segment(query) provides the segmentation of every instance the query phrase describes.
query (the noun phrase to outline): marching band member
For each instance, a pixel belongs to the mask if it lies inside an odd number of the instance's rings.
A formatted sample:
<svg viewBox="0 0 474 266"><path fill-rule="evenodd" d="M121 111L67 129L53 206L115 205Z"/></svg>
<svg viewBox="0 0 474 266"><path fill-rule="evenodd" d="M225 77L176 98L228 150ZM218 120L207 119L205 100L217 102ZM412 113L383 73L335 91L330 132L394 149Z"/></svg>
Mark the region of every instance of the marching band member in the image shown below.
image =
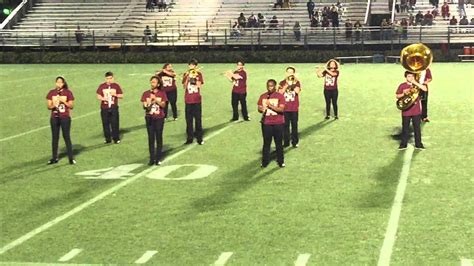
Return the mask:
<svg viewBox="0 0 474 266"><path fill-rule="evenodd" d="M233 116L231 121L237 121L239 118L238 109L238 105L240 101L242 115L245 121L250 121L248 114L246 99L247 93L247 74L244 69L245 63L242 61L237 61L237 69L233 72L228 73L227 76L233 84L231 102L232 107L233 111Z"/></svg>
<svg viewBox="0 0 474 266"><path fill-rule="evenodd" d="M319 78L324 78L324 94L326 105L326 115L325 119L330 119L330 109L331 101L333 106L334 114L334 118L338 120L338 107L337 103L338 97L338 91L339 63L334 59L330 59L326 65L326 69L323 70L317 67L316 73Z"/></svg>
<svg viewBox="0 0 474 266"><path fill-rule="evenodd" d="M191 59L188 64L189 69L183 76L182 82L185 92L185 109L187 140L184 144L192 144L195 135L199 145L204 144L203 138L202 119L202 108L201 103L202 99L200 91L204 83L203 76L201 72L197 70L198 62L196 59ZM193 120L195 123L195 129L193 129Z"/></svg>
<svg viewBox="0 0 474 266"><path fill-rule="evenodd" d="M415 142L415 149L425 149L422 143L421 131L420 124L421 120L422 108L420 101L420 97L419 95L414 104L408 109L402 112L402 127L401 142L398 150L403 150L407 148L409 133L410 120L412 121L414 130ZM405 75L406 81L400 84L396 92L397 99L401 98L406 94L410 92L412 85L416 85L418 87L423 91L427 90L426 86L422 85L415 80L415 74L408 71L406 71L404 75Z"/></svg>
<svg viewBox="0 0 474 266"><path fill-rule="evenodd" d="M427 89L427 91L422 91L420 92L422 108L422 113L421 118L423 122L430 122L428 118L428 96L429 92L428 83L430 83L432 80L432 74L430 69L428 67L425 71L425 77L423 85L425 85Z"/></svg>
<svg viewBox="0 0 474 266"><path fill-rule="evenodd" d="M114 82L114 76L112 72L106 72L105 75L105 83L100 84L96 92L98 101L101 101L101 118L103 127L103 131L105 139L104 143L109 144L113 138L114 143L118 144L122 141L120 140L119 119L119 112L118 99L123 99L123 93L120 85Z"/></svg>
<svg viewBox="0 0 474 266"><path fill-rule="evenodd" d="M262 158L261 167L263 168L267 167L270 162L270 151L272 140L273 139L275 143L277 156L277 162L280 167L285 167L283 145L282 141L285 118L283 114L285 109L285 100L284 96L276 91L276 80L271 79L266 82L267 92L261 95L258 101L258 110L262 115L262 131L263 139Z"/></svg>
<svg viewBox="0 0 474 266"><path fill-rule="evenodd" d="M47 101L47 108L52 111L50 121L52 136L52 157L48 162L48 164L53 164L58 163L59 159L58 154L58 149L60 129L62 130L63 137L66 145L68 158L70 164L77 164L73 157L72 143L70 138L71 118L71 111L74 105L74 98L73 94L69 89L66 80L62 77L56 77L56 84L55 88L49 91L46 97Z"/></svg>
<svg viewBox="0 0 474 266"><path fill-rule="evenodd" d="M279 83L279 93L283 94L285 99L285 108L284 112L285 120L284 132L283 136L284 142L284 147L288 147L290 144L290 124L291 126L291 142L293 147L298 147L299 138L298 133L298 122L299 100L299 95L301 91L301 86L300 81L296 79L295 75L296 69L290 66L286 68L286 78Z"/></svg>
<svg viewBox="0 0 474 266"><path fill-rule="evenodd" d="M168 100L167 104L164 109L165 114L165 118L168 118L168 105L171 105L173 116L173 120L176 121L178 116L177 115L177 92L176 79L176 74L171 64L167 63L163 65L163 69L156 74L161 80L163 85L163 91L166 93Z"/></svg>
<svg viewBox="0 0 474 266"><path fill-rule="evenodd" d="M159 77L153 76L150 80L151 89L144 92L141 98L141 101L145 110L145 119L148 136L149 153L150 159L148 165L160 165L162 157L163 137L163 133L165 114L164 109L168 101L166 93L161 88L161 80Z"/></svg>

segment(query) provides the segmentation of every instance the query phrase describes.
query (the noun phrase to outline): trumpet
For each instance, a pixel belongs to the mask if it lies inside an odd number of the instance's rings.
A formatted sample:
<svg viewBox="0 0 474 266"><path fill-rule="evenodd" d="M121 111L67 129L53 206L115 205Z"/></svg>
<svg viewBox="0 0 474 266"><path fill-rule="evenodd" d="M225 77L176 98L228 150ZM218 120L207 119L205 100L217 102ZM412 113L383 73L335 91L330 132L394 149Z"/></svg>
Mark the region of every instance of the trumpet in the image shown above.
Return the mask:
<svg viewBox="0 0 474 266"><path fill-rule="evenodd" d="M289 91L293 91L296 85L296 84L298 81L295 75L290 75L286 78L286 82L288 86L286 90Z"/></svg>

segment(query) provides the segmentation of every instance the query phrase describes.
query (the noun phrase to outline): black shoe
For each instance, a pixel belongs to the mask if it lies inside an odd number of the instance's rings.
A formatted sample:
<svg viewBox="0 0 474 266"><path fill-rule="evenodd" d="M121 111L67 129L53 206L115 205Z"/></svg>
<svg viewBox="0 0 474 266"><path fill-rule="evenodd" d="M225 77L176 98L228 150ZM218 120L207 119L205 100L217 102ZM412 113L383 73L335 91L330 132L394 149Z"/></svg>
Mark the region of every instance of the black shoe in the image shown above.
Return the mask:
<svg viewBox="0 0 474 266"><path fill-rule="evenodd" d="M200 140L202 141L198 141L199 146L200 145L203 145L205 143L204 140Z"/></svg>
<svg viewBox="0 0 474 266"><path fill-rule="evenodd" d="M161 160L160 162L159 160L155 162L155 165L159 166L160 164L161 166Z"/></svg>
<svg viewBox="0 0 474 266"><path fill-rule="evenodd" d="M75 159L70 159L69 162L69 164L74 165L77 163Z"/></svg>
<svg viewBox="0 0 474 266"><path fill-rule="evenodd" d="M337 120L339 119L338 116L335 116L334 119Z"/></svg>
<svg viewBox="0 0 474 266"><path fill-rule="evenodd" d="M230 119L230 122L233 122L238 121L238 118L234 118Z"/></svg>
<svg viewBox="0 0 474 266"><path fill-rule="evenodd" d="M422 144L418 146L415 146L415 149L421 150L425 150L425 148L423 144Z"/></svg>
<svg viewBox="0 0 474 266"><path fill-rule="evenodd" d="M400 145L398 149L399 150L406 150L407 149L407 145Z"/></svg>
<svg viewBox="0 0 474 266"><path fill-rule="evenodd" d="M111 140L106 140L105 139L104 144L110 144L111 142Z"/></svg>
<svg viewBox="0 0 474 266"><path fill-rule="evenodd" d="M284 168L286 166L285 163L278 163L278 165L280 168Z"/></svg>
<svg viewBox="0 0 474 266"><path fill-rule="evenodd" d="M289 143L285 143L284 142L283 147L285 147L285 148L290 146L290 144Z"/></svg>
<svg viewBox="0 0 474 266"><path fill-rule="evenodd" d="M183 144L189 145L187 144L192 144L193 142L193 140L188 140Z"/></svg>
<svg viewBox="0 0 474 266"><path fill-rule="evenodd" d="M326 116L325 119L328 120L331 118L328 116Z"/></svg>
<svg viewBox="0 0 474 266"><path fill-rule="evenodd" d="M148 166L153 166L155 163L155 161L151 160L148 162Z"/></svg>
<svg viewBox="0 0 474 266"><path fill-rule="evenodd" d="M245 121L251 121L250 117L248 117L243 120Z"/></svg>
<svg viewBox="0 0 474 266"><path fill-rule="evenodd" d="M292 145L294 149L295 148L298 148L299 146L299 144L297 143Z"/></svg>
<svg viewBox="0 0 474 266"><path fill-rule="evenodd" d="M427 118L422 119L423 122L429 122L431 121Z"/></svg>
<svg viewBox="0 0 474 266"><path fill-rule="evenodd" d="M58 163L59 161L59 159L55 158L57 159L54 158L52 159L50 159L47 164L49 165Z"/></svg>
<svg viewBox="0 0 474 266"><path fill-rule="evenodd" d="M117 140L113 142L116 144L120 144L121 142L121 140Z"/></svg>
<svg viewBox="0 0 474 266"><path fill-rule="evenodd" d="M261 166L261 168L266 168L268 165L268 163L264 163L266 164L262 163Z"/></svg>

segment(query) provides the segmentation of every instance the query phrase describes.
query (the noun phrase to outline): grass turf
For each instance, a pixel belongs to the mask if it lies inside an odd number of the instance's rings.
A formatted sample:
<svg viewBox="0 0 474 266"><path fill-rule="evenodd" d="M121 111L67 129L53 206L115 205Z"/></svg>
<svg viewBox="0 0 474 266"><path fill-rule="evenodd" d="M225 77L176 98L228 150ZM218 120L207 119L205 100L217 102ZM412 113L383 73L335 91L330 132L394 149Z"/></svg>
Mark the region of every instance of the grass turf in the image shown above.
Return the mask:
<svg viewBox="0 0 474 266"><path fill-rule="evenodd" d="M196 146L162 165L203 164L216 166L218 170L204 179L183 181L156 180L144 177L1 255L0 261L55 262L74 247L84 250L70 261L76 263L132 263L147 250L158 250L149 263L165 265L198 265L214 263L221 252L234 252L228 264L240 265L261 264L275 265L290 264L302 253L311 253L310 264L376 264L403 163L403 152L397 151L401 119L394 103L394 92L403 78L403 67L393 64L345 64L341 69L339 102L340 121L324 121L324 100L322 94L322 80L316 78L313 64L295 64L302 86L300 120L300 148L285 150L286 169L279 169L274 162L265 170L259 169L261 142L259 115L256 111L256 100L264 90L267 78L283 79L285 65L248 64L247 68L249 79L248 103L252 121L230 124L230 84L220 73L234 66L221 64L204 64L205 83L203 91L203 124L206 136L219 132L203 146ZM1 236L1 247L123 181L86 179L75 173L130 164L145 164L148 158L143 113L139 99L157 65L0 65L1 118L0 139L38 129L34 132L1 142L0 182L2 187ZM474 118L472 67L467 64L435 64L432 68L434 78L430 90L430 123L423 126L423 140L428 150L414 153L392 261L394 265L421 264L458 264L461 258L474 258L473 144ZM50 157L49 113L45 106L45 97L58 74L65 76L76 98L71 134L78 165L69 166L65 157L53 167L44 165ZM107 70L113 70L126 95L120 106L123 141L120 145L104 145L95 91ZM164 134L165 152L168 156L184 150L185 132L183 93L180 89L178 99L180 120L166 123ZM196 167L188 166L174 172L169 178L177 178L193 171ZM175 65L177 73L184 72L186 65ZM143 165L132 172L139 173L148 168Z"/></svg>

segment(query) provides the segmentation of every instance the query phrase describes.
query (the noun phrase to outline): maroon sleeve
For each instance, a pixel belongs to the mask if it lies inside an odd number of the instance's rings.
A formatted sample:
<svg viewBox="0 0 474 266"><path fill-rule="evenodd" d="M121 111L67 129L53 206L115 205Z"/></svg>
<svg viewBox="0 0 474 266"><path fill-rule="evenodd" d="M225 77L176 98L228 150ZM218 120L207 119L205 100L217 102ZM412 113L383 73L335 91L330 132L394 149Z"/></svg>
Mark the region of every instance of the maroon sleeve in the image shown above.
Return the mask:
<svg viewBox="0 0 474 266"><path fill-rule="evenodd" d="M117 94L123 94L123 92L120 85L118 84L116 84L116 90Z"/></svg>
<svg viewBox="0 0 474 266"><path fill-rule="evenodd" d="M52 100L52 91L49 91L46 97L47 100Z"/></svg>
<svg viewBox="0 0 474 266"><path fill-rule="evenodd" d="M323 76L327 75L328 73L325 69L322 73Z"/></svg>
<svg viewBox="0 0 474 266"><path fill-rule="evenodd" d="M103 96L104 96L103 93L102 88L102 84L100 84L96 91L96 94Z"/></svg>
<svg viewBox="0 0 474 266"><path fill-rule="evenodd" d="M182 81L183 86L185 83L186 78L186 74L187 73L183 74Z"/></svg>
<svg viewBox="0 0 474 266"><path fill-rule="evenodd" d="M241 75L243 80L245 80L246 82L247 78L247 74L246 71L242 71L242 74L244 75Z"/></svg>
<svg viewBox="0 0 474 266"><path fill-rule="evenodd" d="M286 105L286 101L284 96L281 94L278 95L279 101L279 105Z"/></svg>
<svg viewBox="0 0 474 266"><path fill-rule="evenodd" d="M167 94L165 92L161 91L161 95L162 101L167 102L168 102Z"/></svg>
<svg viewBox="0 0 474 266"><path fill-rule="evenodd" d="M283 87L286 81L287 80L283 80L279 82L279 86L280 88Z"/></svg>
<svg viewBox="0 0 474 266"><path fill-rule="evenodd" d="M402 94L404 89L404 84L406 83L401 83L403 84L400 84L396 92L396 94Z"/></svg>
<svg viewBox="0 0 474 266"><path fill-rule="evenodd" d="M300 81L297 81L296 86L297 87L301 88L301 84Z"/></svg>
<svg viewBox="0 0 474 266"><path fill-rule="evenodd" d="M145 102L147 97L147 92L145 92L142 94L141 101L141 102Z"/></svg>
<svg viewBox="0 0 474 266"><path fill-rule="evenodd" d="M257 105L260 106L262 105L262 97L261 95L258 101Z"/></svg>
<svg viewBox="0 0 474 266"><path fill-rule="evenodd" d="M432 79L432 76L431 71L432 70L428 69L426 71L425 79Z"/></svg>
<svg viewBox="0 0 474 266"><path fill-rule="evenodd" d="M203 76L201 72L199 72L200 82L201 80L201 85L204 85L204 80Z"/></svg>
<svg viewBox="0 0 474 266"><path fill-rule="evenodd" d="M68 90L68 94L67 98L69 98L66 100L71 101L75 100L74 96L71 90L68 89L67 92Z"/></svg>

